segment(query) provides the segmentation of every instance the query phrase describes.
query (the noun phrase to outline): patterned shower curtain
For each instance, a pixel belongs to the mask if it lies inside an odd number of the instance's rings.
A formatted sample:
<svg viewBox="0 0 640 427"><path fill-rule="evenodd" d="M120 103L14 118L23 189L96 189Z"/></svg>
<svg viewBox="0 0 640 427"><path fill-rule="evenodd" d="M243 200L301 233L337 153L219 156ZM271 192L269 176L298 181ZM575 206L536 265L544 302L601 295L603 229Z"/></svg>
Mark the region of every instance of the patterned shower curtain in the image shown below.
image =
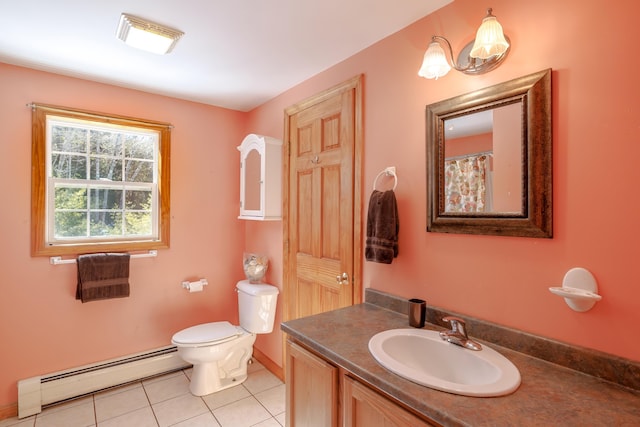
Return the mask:
<svg viewBox="0 0 640 427"><path fill-rule="evenodd" d="M444 194L445 200L445 212L484 212L486 205L486 181L488 157L484 155L473 155L462 158L445 160L445 168L444 172L445 182Z"/></svg>

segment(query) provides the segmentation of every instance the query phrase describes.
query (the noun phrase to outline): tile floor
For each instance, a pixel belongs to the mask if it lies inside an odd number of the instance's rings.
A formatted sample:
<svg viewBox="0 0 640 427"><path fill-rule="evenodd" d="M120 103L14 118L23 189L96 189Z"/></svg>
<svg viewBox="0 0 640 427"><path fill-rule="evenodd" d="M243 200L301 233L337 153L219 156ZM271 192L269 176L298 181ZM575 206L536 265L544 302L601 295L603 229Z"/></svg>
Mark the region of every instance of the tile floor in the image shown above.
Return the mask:
<svg viewBox="0 0 640 427"><path fill-rule="evenodd" d="M191 427L280 427L285 425L285 385L261 364L255 361L249 367L247 380L241 385L202 397L195 397L188 392L190 369L169 374L102 392L66 403L49 407L39 414L20 420L14 418L0 421L0 427L161 427L168 426Z"/></svg>

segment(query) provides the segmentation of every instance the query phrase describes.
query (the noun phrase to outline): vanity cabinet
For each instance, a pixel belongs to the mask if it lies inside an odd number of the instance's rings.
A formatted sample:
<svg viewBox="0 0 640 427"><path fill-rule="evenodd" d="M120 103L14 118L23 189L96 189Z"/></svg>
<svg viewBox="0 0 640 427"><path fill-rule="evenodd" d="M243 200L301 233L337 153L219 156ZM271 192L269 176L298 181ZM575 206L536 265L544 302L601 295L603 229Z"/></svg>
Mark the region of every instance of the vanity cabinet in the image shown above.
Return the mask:
<svg viewBox="0 0 640 427"><path fill-rule="evenodd" d="M338 368L318 355L296 343L288 339L286 347L286 381L287 427L423 427L436 425L425 421L351 376L348 371Z"/></svg>
<svg viewBox="0 0 640 427"><path fill-rule="evenodd" d="M240 152L240 219L253 220L281 220L282 198L282 141L271 137L252 134L248 134L237 148Z"/></svg>

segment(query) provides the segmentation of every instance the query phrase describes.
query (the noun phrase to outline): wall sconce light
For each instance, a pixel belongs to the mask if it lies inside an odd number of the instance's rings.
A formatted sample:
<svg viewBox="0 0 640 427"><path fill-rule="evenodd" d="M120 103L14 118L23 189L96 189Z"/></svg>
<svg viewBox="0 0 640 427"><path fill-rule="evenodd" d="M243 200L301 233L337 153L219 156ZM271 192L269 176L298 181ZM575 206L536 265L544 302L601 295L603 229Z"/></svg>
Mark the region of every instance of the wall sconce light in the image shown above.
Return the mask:
<svg viewBox="0 0 640 427"><path fill-rule="evenodd" d="M475 40L464 47L455 62L450 42L446 38L439 36L432 36L431 42L424 56L423 63L417 75L429 79L438 78L447 74L451 68L466 74L483 74L499 66L506 57L510 47L509 39L504 35L502 27L489 8L477 32ZM442 43L447 47L452 66L449 64Z"/></svg>
<svg viewBox="0 0 640 427"><path fill-rule="evenodd" d="M165 54L171 52L177 42L184 34L183 32L167 27L127 14L122 14L119 23L117 31L117 37L129 45L133 47L157 54Z"/></svg>

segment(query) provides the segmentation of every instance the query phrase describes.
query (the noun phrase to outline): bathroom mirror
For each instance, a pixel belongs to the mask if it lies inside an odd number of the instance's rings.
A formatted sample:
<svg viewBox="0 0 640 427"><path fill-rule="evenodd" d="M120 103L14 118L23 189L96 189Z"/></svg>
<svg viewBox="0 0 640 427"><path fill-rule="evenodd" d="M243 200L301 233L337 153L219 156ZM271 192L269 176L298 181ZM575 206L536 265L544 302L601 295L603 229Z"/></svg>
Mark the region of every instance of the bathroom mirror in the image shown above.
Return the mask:
<svg viewBox="0 0 640 427"><path fill-rule="evenodd" d="M259 211L261 206L261 164L262 162L261 155L257 149L250 149L244 160L242 171L244 174L244 197L241 201L241 204L244 210L251 211Z"/></svg>
<svg viewBox="0 0 640 427"><path fill-rule="evenodd" d="M427 232L437 232L552 238L552 137L551 114L551 70L545 70L429 105L426 109L427 183Z"/></svg>

